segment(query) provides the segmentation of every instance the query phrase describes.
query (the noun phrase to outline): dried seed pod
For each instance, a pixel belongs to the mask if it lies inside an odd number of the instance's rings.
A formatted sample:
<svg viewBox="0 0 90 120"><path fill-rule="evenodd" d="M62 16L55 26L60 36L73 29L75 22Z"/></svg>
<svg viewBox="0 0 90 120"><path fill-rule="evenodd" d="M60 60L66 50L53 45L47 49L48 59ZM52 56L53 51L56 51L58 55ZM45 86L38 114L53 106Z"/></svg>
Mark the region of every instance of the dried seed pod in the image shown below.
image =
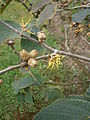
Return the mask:
<svg viewBox="0 0 90 120"><path fill-rule="evenodd" d="M75 27L76 23L74 22L73 21L70 25L70 27Z"/></svg>
<svg viewBox="0 0 90 120"><path fill-rule="evenodd" d="M63 7L67 7L69 4L68 3L64 3L63 6Z"/></svg>
<svg viewBox="0 0 90 120"><path fill-rule="evenodd" d="M87 36L90 37L90 32L89 33L88 31Z"/></svg>
<svg viewBox="0 0 90 120"><path fill-rule="evenodd" d="M28 52L23 49L20 53L21 60L22 59L26 61L30 58L28 58L29 56Z"/></svg>
<svg viewBox="0 0 90 120"><path fill-rule="evenodd" d="M38 39L40 43L41 43L45 42L46 38L46 36L44 32L42 31L41 31L37 33Z"/></svg>
<svg viewBox="0 0 90 120"><path fill-rule="evenodd" d="M33 58L32 58L28 60L28 65L32 67L38 66L37 65L37 61Z"/></svg>
<svg viewBox="0 0 90 120"><path fill-rule="evenodd" d="M29 54L29 58L34 58L38 55L38 51L36 50L31 50L33 51L29 52L28 56Z"/></svg>
<svg viewBox="0 0 90 120"><path fill-rule="evenodd" d="M13 39L9 40L8 38L7 42L8 46L10 45L14 45L15 43L15 41Z"/></svg>
<svg viewBox="0 0 90 120"><path fill-rule="evenodd" d="M63 4L67 2L66 0L61 0L62 5Z"/></svg>
<svg viewBox="0 0 90 120"><path fill-rule="evenodd" d="M88 24L89 29L90 28L90 24Z"/></svg>
<svg viewBox="0 0 90 120"><path fill-rule="evenodd" d="M72 0L67 0L69 4L70 2L71 4Z"/></svg>
<svg viewBox="0 0 90 120"><path fill-rule="evenodd" d="M0 85L1 85L3 81L0 79Z"/></svg>

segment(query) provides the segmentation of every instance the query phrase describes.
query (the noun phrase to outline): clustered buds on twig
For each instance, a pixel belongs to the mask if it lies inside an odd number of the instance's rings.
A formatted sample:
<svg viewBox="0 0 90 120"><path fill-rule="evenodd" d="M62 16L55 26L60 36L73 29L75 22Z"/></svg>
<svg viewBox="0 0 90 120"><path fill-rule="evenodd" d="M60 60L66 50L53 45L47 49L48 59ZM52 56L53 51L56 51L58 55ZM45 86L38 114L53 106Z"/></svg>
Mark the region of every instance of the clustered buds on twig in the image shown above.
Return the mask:
<svg viewBox="0 0 90 120"><path fill-rule="evenodd" d="M20 53L20 58L25 61L29 63L27 64L32 67L35 67L37 64L37 60L36 62L35 58L38 54L38 51L37 50L33 50L29 52L27 52L27 51L23 49Z"/></svg>
<svg viewBox="0 0 90 120"><path fill-rule="evenodd" d="M46 38L45 32L41 31L37 33L37 36L40 43L41 43L45 42Z"/></svg>
<svg viewBox="0 0 90 120"><path fill-rule="evenodd" d="M38 51L36 50L32 50L32 51L28 53L28 54L30 58L34 58L38 55Z"/></svg>
<svg viewBox="0 0 90 120"><path fill-rule="evenodd" d="M25 61L27 61L29 59L28 56L28 52L27 51L23 49L20 53L20 58Z"/></svg>
<svg viewBox="0 0 90 120"><path fill-rule="evenodd" d="M33 67L37 66L37 62L34 58L30 58L28 61L28 65L32 67Z"/></svg>

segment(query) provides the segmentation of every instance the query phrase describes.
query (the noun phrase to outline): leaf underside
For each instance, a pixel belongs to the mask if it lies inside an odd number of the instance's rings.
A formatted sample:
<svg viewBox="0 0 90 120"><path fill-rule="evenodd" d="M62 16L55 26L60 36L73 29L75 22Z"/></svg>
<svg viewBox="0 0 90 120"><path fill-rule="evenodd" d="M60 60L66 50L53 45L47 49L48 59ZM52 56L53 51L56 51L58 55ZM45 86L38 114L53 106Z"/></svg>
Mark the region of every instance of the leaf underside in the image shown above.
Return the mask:
<svg viewBox="0 0 90 120"><path fill-rule="evenodd" d="M72 20L74 22L83 22L83 21L86 17L86 16L90 15L90 9L89 8L87 9L82 9L78 10L74 15L73 13Z"/></svg>
<svg viewBox="0 0 90 120"><path fill-rule="evenodd" d="M86 101L87 100L75 99L68 99L64 100L59 100L51 105L45 108L38 113L34 119L35 120L88 120L88 119L90 116L90 102Z"/></svg>
<svg viewBox="0 0 90 120"><path fill-rule="evenodd" d="M37 10L41 9L42 7L51 2L51 0L33 0L32 3L32 13L37 12Z"/></svg>
<svg viewBox="0 0 90 120"><path fill-rule="evenodd" d="M6 40L9 39L19 38L21 36L19 35L15 32L9 28L4 25L5 24L0 23L0 41ZM3 21L6 22L6 23L20 31L21 31L21 28L19 24L13 21L7 20Z"/></svg>
<svg viewBox="0 0 90 120"><path fill-rule="evenodd" d="M36 22L37 27L38 26L42 26L47 20L52 19L52 18L55 14L56 10L56 4L54 3L50 3L52 4L47 4L47 6L45 8L41 13L39 17Z"/></svg>

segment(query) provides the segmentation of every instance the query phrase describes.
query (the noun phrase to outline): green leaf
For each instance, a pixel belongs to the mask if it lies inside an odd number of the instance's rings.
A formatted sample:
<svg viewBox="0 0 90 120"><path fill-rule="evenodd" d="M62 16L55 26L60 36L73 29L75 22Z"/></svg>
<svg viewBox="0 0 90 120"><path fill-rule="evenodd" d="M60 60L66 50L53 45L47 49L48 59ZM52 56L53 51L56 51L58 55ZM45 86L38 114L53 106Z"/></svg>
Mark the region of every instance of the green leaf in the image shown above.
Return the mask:
<svg viewBox="0 0 90 120"><path fill-rule="evenodd" d="M38 67L35 69L36 68L31 68L31 71L32 73L35 77L37 81L41 84L43 83L43 78L42 73L39 72Z"/></svg>
<svg viewBox="0 0 90 120"><path fill-rule="evenodd" d="M32 10L33 14L34 12L38 12L36 11L42 8L42 7L51 2L51 0L33 0L32 3Z"/></svg>
<svg viewBox="0 0 90 120"><path fill-rule="evenodd" d="M58 101L50 105L42 110L35 116L34 120L86 120L86 119L88 120L88 117L90 117L90 102L86 101L87 100L75 99L69 99L61 100L59 99Z"/></svg>
<svg viewBox="0 0 90 120"><path fill-rule="evenodd" d="M47 20L52 19L52 18L55 14L56 10L56 4L54 3L50 3L52 4L47 4L47 6L45 8L41 13L39 17L36 22L37 27L38 26L42 26Z"/></svg>
<svg viewBox="0 0 90 120"><path fill-rule="evenodd" d="M59 89L51 87L47 88L45 92L46 94L46 101L51 102L52 102L61 97L62 97L61 92Z"/></svg>
<svg viewBox="0 0 90 120"><path fill-rule="evenodd" d="M12 85L15 90L15 91L19 92L19 90L30 86L31 85L33 85L35 83L32 77L30 76L31 77L20 79L22 80L18 80L14 81Z"/></svg>
<svg viewBox="0 0 90 120"><path fill-rule="evenodd" d="M0 23L0 41L7 40L8 39L12 39L20 37L20 35L19 35L4 25L5 24ZM19 24L13 21L7 20L3 21L15 28L19 30L20 32L21 30L21 28Z"/></svg>
<svg viewBox="0 0 90 120"><path fill-rule="evenodd" d="M36 85L37 86L37 85L41 85L41 84L43 80L42 79L38 72L34 70L34 71L33 70L30 70L33 71L32 74L34 75L35 79L32 77L30 76L26 78L24 78L20 80L17 80L13 82L12 86L13 86L14 89L16 94L20 92L20 90L24 89L24 88L30 87L31 85ZM35 69L35 68L34 68ZM35 80L36 79L36 80Z"/></svg>
<svg viewBox="0 0 90 120"><path fill-rule="evenodd" d="M40 53L37 55L41 55L45 54L45 48L40 44L35 43L24 38L22 38L21 41L21 45L22 49L24 49L28 51L29 52L34 49L35 49ZM33 35L31 37L35 38L36 40L37 38L37 37Z"/></svg>
<svg viewBox="0 0 90 120"><path fill-rule="evenodd" d="M22 103L26 103L33 104L33 98L31 93L29 89L27 92L26 90L26 93L19 92L17 95L17 98L18 102Z"/></svg>
<svg viewBox="0 0 90 120"><path fill-rule="evenodd" d="M86 9L81 9L77 11L77 12L72 15L72 21L75 22L83 22L83 21L86 17L86 16L90 15L90 9L88 8Z"/></svg>
<svg viewBox="0 0 90 120"><path fill-rule="evenodd" d="M26 91L25 98L25 102L28 103L33 104L33 99L32 95L30 91L28 91L27 93Z"/></svg>
<svg viewBox="0 0 90 120"><path fill-rule="evenodd" d="M89 87L86 92L85 96L90 102L90 87Z"/></svg>
<svg viewBox="0 0 90 120"><path fill-rule="evenodd" d="M20 92L19 94L18 92L17 97L18 102L23 103L25 102L25 98L24 100L25 96L22 92L22 95Z"/></svg>

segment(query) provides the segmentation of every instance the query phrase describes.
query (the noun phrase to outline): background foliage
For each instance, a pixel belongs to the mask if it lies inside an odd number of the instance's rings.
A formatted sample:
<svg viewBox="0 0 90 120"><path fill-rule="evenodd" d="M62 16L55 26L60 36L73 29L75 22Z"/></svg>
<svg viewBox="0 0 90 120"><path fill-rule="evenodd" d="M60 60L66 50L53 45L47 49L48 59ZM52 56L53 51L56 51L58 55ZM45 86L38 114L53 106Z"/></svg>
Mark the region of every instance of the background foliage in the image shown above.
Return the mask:
<svg viewBox="0 0 90 120"><path fill-rule="evenodd" d="M68 65L65 65L66 61L64 59L64 64L60 66L57 70L52 70L54 71L47 70L47 62L45 63L41 61L39 62L37 67L31 70L35 77L36 77L37 81L35 81L25 69L15 70L4 75L0 76L0 77L4 82L2 86L0 86L0 118L3 119L8 120L13 118L14 119L20 119L25 117L26 120L30 118L28 114L32 115L32 113L36 114L37 112L41 110L41 108L45 107L40 113L36 115L35 120L48 120L53 119L51 120L60 119L73 119L71 120L89 119L90 115L90 113L89 88L88 89L86 95L85 93L85 98L81 96L68 98L63 99L65 95L78 94L84 94L88 85L83 86L81 91L79 88L82 86L80 86L71 85L70 87L66 87L62 85L61 84L74 81L74 78L78 78L78 79L86 81L88 79L87 75L76 66L72 66L70 69ZM21 30L20 25L21 19L24 19L26 21L31 17L32 19L32 15L29 11L26 16L26 9L19 3L15 2L11 2L11 0L7 2L5 1L1 1L6 4L3 7L1 6L0 12L3 13L0 17L0 19L8 19L11 21L5 21L8 23L19 30ZM55 15L56 11L56 5L54 0L53 2L48 0L44 1L37 1L39 0L32 2L32 7L31 11L32 11L35 18L35 22L40 27L37 29L41 30L43 25L46 25L47 21L48 20L49 20ZM41 45L36 47L36 46L33 42L31 46L31 42L26 42L24 38L23 37L20 41L20 36L18 36L10 30L7 29L4 25L0 24L0 41L10 39L14 37L15 38L19 37L19 39L15 39L16 43L15 47L19 51L23 48L29 51L34 48L35 48L39 51L40 55L44 54L45 52L48 53ZM2 69L10 65L12 65L17 64L19 60L17 56L15 56L12 50L6 46L6 42L0 44L0 54L1 52L0 59L0 69ZM75 12L74 13L72 17L73 22L82 22L90 13L90 9L84 9L82 10L76 10L71 12ZM56 48L60 49L57 43L56 38L54 38L46 28L43 28L47 35L47 38L46 43L55 48ZM47 84L43 87L41 86L46 82L54 82L52 81L61 83L59 85ZM33 33L37 33L37 31L33 31L33 29L32 28ZM54 102L58 97L58 101ZM46 107L47 105L51 104L50 106ZM38 38L35 36L31 36L33 37ZM30 43L30 48L28 47ZM61 28L62 30L63 32L63 28ZM72 6L72 4L69 5ZM14 95L17 94L17 96ZM3 9L6 8L5 10ZM48 15L47 13L48 10ZM63 42L63 37L62 40ZM4 99L1 98L6 98ZM57 117L56 115L57 112ZM75 115L78 114L77 116Z"/></svg>

